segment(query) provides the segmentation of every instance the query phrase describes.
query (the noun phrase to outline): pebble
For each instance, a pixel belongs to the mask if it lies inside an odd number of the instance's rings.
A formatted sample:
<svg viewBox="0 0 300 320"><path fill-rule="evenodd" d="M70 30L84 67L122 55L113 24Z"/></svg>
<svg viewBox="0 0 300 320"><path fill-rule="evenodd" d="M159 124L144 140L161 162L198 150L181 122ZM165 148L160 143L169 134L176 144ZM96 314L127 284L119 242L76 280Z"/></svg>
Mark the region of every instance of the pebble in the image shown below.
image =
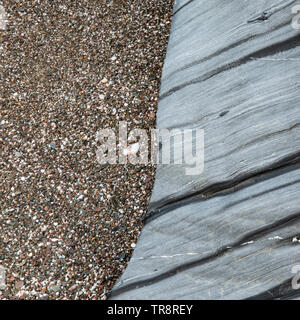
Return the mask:
<svg viewBox="0 0 300 320"><path fill-rule="evenodd" d="M16 289L19 290L24 286L24 282L20 280L21 281L16 281L15 286Z"/></svg>
<svg viewBox="0 0 300 320"><path fill-rule="evenodd" d="M155 119L155 115L156 116L154 112L152 112L148 114L148 117L151 119Z"/></svg>
<svg viewBox="0 0 300 320"><path fill-rule="evenodd" d="M69 288L69 291L75 291L78 286L77 284L74 285Z"/></svg>
<svg viewBox="0 0 300 320"><path fill-rule="evenodd" d="M49 148L52 149L56 149L56 143L55 142L51 142L49 145Z"/></svg>

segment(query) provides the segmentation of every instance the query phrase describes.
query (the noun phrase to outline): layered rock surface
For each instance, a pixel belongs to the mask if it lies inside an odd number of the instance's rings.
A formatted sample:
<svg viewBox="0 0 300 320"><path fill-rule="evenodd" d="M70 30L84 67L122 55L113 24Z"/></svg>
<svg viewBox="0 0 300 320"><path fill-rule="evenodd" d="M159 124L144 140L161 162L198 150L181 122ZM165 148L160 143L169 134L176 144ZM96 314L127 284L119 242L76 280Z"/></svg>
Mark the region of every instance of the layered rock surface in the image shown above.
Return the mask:
<svg viewBox="0 0 300 320"><path fill-rule="evenodd" d="M300 31L292 28L292 8L297 1L263 0L251 1L191 0L177 0L174 6L172 29L163 71L160 99L157 117L157 128L204 129L205 137L205 164L203 174L196 176L185 175L186 165L161 165L157 167L156 179L147 221L128 267L112 292L111 299L284 299L300 297L300 291L292 289L292 268L300 264L300 65Z"/></svg>

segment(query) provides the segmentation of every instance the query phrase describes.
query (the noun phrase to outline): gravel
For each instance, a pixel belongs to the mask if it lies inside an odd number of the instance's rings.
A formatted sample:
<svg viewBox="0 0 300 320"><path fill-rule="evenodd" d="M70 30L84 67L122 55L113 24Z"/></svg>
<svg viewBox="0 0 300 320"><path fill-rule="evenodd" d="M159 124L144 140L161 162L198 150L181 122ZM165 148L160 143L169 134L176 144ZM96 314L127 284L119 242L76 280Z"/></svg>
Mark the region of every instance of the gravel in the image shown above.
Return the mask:
<svg viewBox="0 0 300 320"><path fill-rule="evenodd" d="M95 137L98 130L107 127L118 128L118 121L127 121L129 128L154 128L161 72L171 23L172 0L147 1L143 0L77 0L6 0L2 3L6 11L8 19L5 30L0 30L0 255L0 265L6 268L6 290L0 291L0 299L106 299L110 289L123 272L135 246L142 227L152 188L155 168L150 166L116 165L102 165L97 162Z"/></svg>

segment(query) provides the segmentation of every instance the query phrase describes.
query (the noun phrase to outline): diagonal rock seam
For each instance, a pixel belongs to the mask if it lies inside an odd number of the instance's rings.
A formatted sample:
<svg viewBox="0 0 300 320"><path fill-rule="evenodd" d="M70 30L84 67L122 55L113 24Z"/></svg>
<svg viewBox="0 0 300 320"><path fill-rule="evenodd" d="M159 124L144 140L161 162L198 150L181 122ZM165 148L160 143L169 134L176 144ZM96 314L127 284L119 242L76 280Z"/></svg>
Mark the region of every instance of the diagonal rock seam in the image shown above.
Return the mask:
<svg viewBox="0 0 300 320"><path fill-rule="evenodd" d="M190 203L204 201L215 196L220 196L229 194L250 186L259 182L274 178L276 176L284 174L291 171L298 170L300 167L300 151L294 155L286 157L280 161L272 165L257 172L244 175L237 179L215 184L203 189L190 194L171 199L170 200L166 199L157 203L151 204L146 219L146 223L147 223L168 212Z"/></svg>
<svg viewBox="0 0 300 320"><path fill-rule="evenodd" d="M183 5L180 7L175 11L174 12L172 15L173 16L183 9L185 7L192 3L194 0L190 0L188 1Z"/></svg>
<svg viewBox="0 0 300 320"><path fill-rule="evenodd" d="M295 299L299 297L300 297L300 289L294 290L296 289L292 289L291 285L292 281L292 278L289 279L270 289L253 296L250 297L244 300L280 300Z"/></svg>
<svg viewBox="0 0 300 320"><path fill-rule="evenodd" d="M300 40L300 34L299 34L281 42L273 44L265 48L258 50L247 55L232 62L219 67L212 71L208 72L203 75L188 81L176 86L161 94L160 101L166 98L172 94L188 86L202 82L207 80L219 74L234 68L238 67L251 61L254 59L263 58L274 55L278 53L290 50L299 46Z"/></svg>
<svg viewBox="0 0 300 320"><path fill-rule="evenodd" d="M163 77L162 80L166 80L170 78L177 73L185 70L199 64L207 61L224 53L228 52L228 51L237 47L251 40L258 39L264 36L270 32L268 29L266 32L263 32L259 34L254 34L249 36L234 43L224 48L219 49L213 53L207 56L197 60L188 63L182 67L175 70ZM278 30L291 24L289 19L281 24L272 29L273 32Z"/></svg>
<svg viewBox="0 0 300 320"><path fill-rule="evenodd" d="M142 287L147 286L173 276L179 273L203 264L207 263L224 255L229 251L236 249L242 245L242 244L256 240L274 231L276 231L290 224L292 224L296 221L300 221L300 211L298 213L288 216L277 221L271 224L249 233L238 240L234 243L230 243L224 246L219 249L214 253L207 256L203 258L183 264L168 271L162 273L154 277L139 281L137 281L114 290L111 296L114 297L122 293L135 289ZM300 290L298 293L300 297Z"/></svg>

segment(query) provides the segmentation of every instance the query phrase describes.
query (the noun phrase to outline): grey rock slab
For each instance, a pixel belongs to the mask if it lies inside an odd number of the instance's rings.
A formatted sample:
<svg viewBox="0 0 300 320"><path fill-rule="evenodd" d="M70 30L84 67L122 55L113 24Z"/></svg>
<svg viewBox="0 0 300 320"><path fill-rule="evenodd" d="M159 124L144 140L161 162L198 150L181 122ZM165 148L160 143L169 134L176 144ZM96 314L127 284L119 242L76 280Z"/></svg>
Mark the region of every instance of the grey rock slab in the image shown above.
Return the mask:
<svg viewBox="0 0 300 320"><path fill-rule="evenodd" d="M146 299L165 299L172 282L176 287L180 281L176 279L182 271L186 279L181 285L185 288L196 287L200 280L204 282L210 279L211 283L206 289L202 288L191 294L182 288L178 290L174 299L196 298L202 299L209 298L209 292L216 292L210 298L243 298L254 295L260 291L255 291L258 285L264 286L266 291L272 288L279 279L287 280L292 277L291 270L292 266L300 263L300 243L293 241L299 234L300 215L299 206L300 166L295 164L277 176L270 174L260 181L231 192L217 195L206 200L199 198L192 201L183 203L178 208L167 210L160 215L149 219L143 230L131 261L121 280L115 287L116 292L121 292L118 298L133 298L141 294ZM222 292L222 283L226 283L230 291L228 280L230 284L237 283L228 294ZM222 268L219 274L210 270L213 266ZM152 286L158 286L159 295L153 295ZM254 285L250 295L248 285ZM270 281L270 274L275 277L275 281ZM237 287L244 285L241 289L236 293ZM214 287L219 280L217 292ZM274 266L277 273L272 274ZM207 271L212 275L207 278ZM223 258L226 262L223 267ZM139 289L129 290L136 287ZM246 266L244 260L248 261Z"/></svg>
<svg viewBox="0 0 300 320"><path fill-rule="evenodd" d="M300 32L291 27L293 1L227 1L215 0L209 1L175 1L171 33L162 76L161 90L157 116L157 128L182 129L204 129L204 171L199 175L186 175L185 169L191 165L158 165L155 182L146 223L126 271L112 290L111 299L299 299L300 291L292 289L293 267L300 264L300 150ZM174 143L175 150L181 145Z"/></svg>

